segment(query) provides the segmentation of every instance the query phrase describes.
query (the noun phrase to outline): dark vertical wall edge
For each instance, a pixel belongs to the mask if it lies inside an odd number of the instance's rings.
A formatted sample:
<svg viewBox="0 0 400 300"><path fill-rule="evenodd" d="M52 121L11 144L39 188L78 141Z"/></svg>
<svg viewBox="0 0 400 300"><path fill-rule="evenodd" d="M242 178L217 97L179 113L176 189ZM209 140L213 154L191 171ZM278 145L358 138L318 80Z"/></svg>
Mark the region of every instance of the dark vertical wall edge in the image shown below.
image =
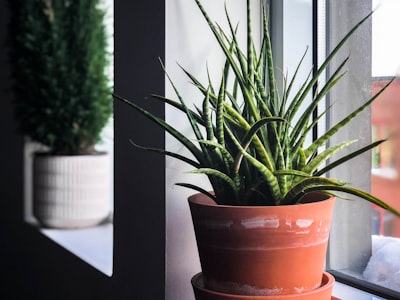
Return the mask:
<svg viewBox="0 0 400 300"><path fill-rule="evenodd" d="M165 287L165 160L163 156L141 150L133 147L129 141L131 138L137 144L159 148L164 148L164 132L121 101L115 100L114 107L115 137L115 190L114 278L119 290L135 299L163 299ZM115 93L146 107L159 116L164 118L164 105L149 98L151 94L164 94L164 74L158 59L164 60L165 46L165 1L161 0L145 2L115 0Z"/></svg>
<svg viewBox="0 0 400 300"><path fill-rule="evenodd" d="M0 0L0 98L2 103L0 111L0 135L2 139L0 162L1 198L3 206L0 212L0 265L3 276L0 282L0 299L58 300L83 299L109 300L114 299L164 299L165 277L165 158L133 148L129 142L130 138L139 144L162 148L164 144L164 133L133 112L133 110L121 103L115 102L115 196L114 273L111 278L98 271L53 242L23 220L23 138L16 133L16 125L13 117L12 96L10 89L10 73L5 45L8 20L7 0ZM146 2L115 0L115 92L124 97L135 100L148 107L163 118L164 106L146 99L152 93L164 94L164 76L157 57L164 58L165 46L165 8L164 0Z"/></svg>
<svg viewBox="0 0 400 300"><path fill-rule="evenodd" d="M9 16L6 1L2 0L0 3L0 97L1 101L0 116L0 135L1 139L0 162L0 180L2 209L0 211L0 236L1 240L0 255L0 265L3 275L0 284L0 299L3 296L7 297L11 292L9 286L16 281L22 279L20 275L20 270L21 264L14 261L21 254L19 237L22 229L22 173L22 153L23 141L21 137L16 134L16 126L13 115L12 97L10 89L10 69L7 62L6 37L7 33L7 27ZM19 294L16 290L15 295Z"/></svg>

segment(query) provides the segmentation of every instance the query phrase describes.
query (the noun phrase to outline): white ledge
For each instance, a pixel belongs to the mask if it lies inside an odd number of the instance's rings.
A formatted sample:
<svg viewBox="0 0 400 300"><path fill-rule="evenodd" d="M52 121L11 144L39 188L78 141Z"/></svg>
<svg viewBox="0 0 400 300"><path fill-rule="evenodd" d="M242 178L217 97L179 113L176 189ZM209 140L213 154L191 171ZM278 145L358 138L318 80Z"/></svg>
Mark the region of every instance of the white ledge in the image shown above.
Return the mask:
<svg viewBox="0 0 400 300"><path fill-rule="evenodd" d="M91 228L72 230L50 229L39 229L42 233L84 261L108 276L111 277L113 272L113 226L111 222Z"/></svg>
<svg viewBox="0 0 400 300"><path fill-rule="evenodd" d="M385 300L385 299L366 292L350 286L336 281L334 285L333 292L333 296L341 300Z"/></svg>

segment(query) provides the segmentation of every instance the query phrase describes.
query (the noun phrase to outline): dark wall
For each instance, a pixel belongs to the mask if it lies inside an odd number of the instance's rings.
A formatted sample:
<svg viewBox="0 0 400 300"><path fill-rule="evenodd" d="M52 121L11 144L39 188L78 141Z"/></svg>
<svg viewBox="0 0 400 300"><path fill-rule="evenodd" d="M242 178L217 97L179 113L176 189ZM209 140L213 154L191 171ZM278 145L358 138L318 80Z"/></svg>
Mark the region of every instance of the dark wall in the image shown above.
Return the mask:
<svg viewBox="0 0 400 300"><path fill-rule="evenodd" d="M165 158L130 146L129 138L140 144L164 148L164 132L137 114L129 107L121 102L115 102L115 109L115 230L115 246L114 263L115 277L124 295L130 295L132 299L164 299L165 257ZM164 74L157 57L164 58L165 46L165 13L164 0L150 1L131 1L117 0L115 6L115 93L149 108L160 116L164 116L164 107L146 98L153 93L164 94Z"/></svg>
<svg viewBox="0 0 400 300"><path fill-rule="evenodd" d="M151 142L154 147L164 147L164 135L162 131L153 127L122 103L115 103L115 165L114 275L110 278L80 260L41 234L35 228L23 222L23 139L15 132L9 74L9 67L6 60L5 40L8 16L6 0L0 0L0 93L0 130L1 144L0 167L1 197L2 207L0 211L0 270L4 279L0 280L0 299L54 300L73 299L164 299L165 275L165 254L164 159L133 148L129 144L130 137L139 143ZM150 106L162 116L164 112L162 105L147 104L145 97L152 93L164 94L164 76L157 59L164 56L164 17L165 13L164 0L144 1L131 1L115 0L115 93L136 100Z"/></svg>
<svg viewBox="0 0 400 300"><path fill-rule="evenodd" d="M20 232L21 225L22 205L22 191L21 187L22 177L22 139L15 134L15 126L13 122L11 97L10 93L7 89L10 83L9 78L9 69L6 63L6 55L5 42L7 13L4 0L0 2L0 72L0 99L1 103L0 114L0 135L1 139L0 158L0 174L1 200L3 207L0 211L0 236L1 240L0 245L0 268L4 271L5 277L5 281L1 281L1 290L7 291L11 282L15 282L19 277L19 270L23 262L14 261L21 255L20 247L21 243L17 238Z"/></svg>

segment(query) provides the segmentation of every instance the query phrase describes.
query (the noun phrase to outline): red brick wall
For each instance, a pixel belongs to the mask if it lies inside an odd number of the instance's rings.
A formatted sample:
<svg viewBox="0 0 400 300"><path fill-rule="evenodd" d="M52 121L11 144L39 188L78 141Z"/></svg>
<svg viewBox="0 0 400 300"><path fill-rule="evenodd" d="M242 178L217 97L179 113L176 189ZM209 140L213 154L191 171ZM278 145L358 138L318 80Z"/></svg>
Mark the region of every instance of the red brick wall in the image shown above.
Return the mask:
<svg viewBox="0 0 400 300"><path fill-rule="evenodd" d="M397 172L396 176L389 177L373 175L371 181L371 193L389 203L400 211L400 79L392 83L379 97L372 105L372 124L376 126L381 134L380 138L385 138L391 135L388 142L385 142L382 146L381 164L393 167ZM388 222L389 228L386 228L385 234L400 237L400 218L394 218ZM382 88L389 80L373 80L372 93L374 94ZM384 155L384 153L391 153L391 155Z"/></svg>

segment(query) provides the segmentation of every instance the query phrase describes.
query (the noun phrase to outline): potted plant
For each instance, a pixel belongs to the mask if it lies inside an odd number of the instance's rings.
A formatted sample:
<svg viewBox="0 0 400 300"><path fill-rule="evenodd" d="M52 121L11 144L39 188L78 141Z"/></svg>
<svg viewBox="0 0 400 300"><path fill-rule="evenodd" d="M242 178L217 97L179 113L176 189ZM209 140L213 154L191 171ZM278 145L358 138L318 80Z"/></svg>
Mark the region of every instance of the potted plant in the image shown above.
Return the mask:
<svg viewBox="0 0 400 300"><path fill-rule="evenodd" d="M226 12L229 28L225 31L211 20L199 0L195 1L225 56L225 61L219 82L201 82L188 71L183 69L193 85L201 92L202 97L195 109L189 108L171 79L166 75L177 95L178 101L154 94L155 99L173 107L185 115L193 131L194 140L131 100L115 95L116 99L123 101L158 125L175 138L191 153L187 156L162 149L156 149L135 145L140 148L173 157L193 166L193 173L207 175L213 190L208 191L192 183L176 183L199 192L189 197L189 201L201 264L202 272L191 279L197 299L331 299L331 291L334 280L330 274L323 272L333 206L337 194L345 193L357 196L386 209L400 217L400 213L379 199L366 192L349 186L343 181L325 176L328 171L379 145L383 140L372 143L334 160L334 155L356 141L348 141L335 145L327 144L330 138L372 103L387 86L340 122L329 129L309 145L304 144L306 138L326 112L313 119L313 112L329 91L345 74L346 58L325 82L318 86L320 77L346 41L370 15L361 20L341 41L315 73L310 75L298 90L294 90L294 84L301 61L292 78L285 80L283 94L278 93L269 36L267 14L263 12L263 35L260 48L256 49L251 35L250 0L247 1L247 44L243 47L238 43L237 29ZM318 90L308 105L304 101L316 85ZM323 145L326 150L319 151Z"/></svg>
<svg viewBox="0 0 400 300"><path fill-rule="evenodd" d="M112 115L112 104L111 87L106 73L109 62L107 50L107 37L104 25L104 12L99 6L99 0L84 0L80 1L9 1L10 16L9 33L9 57L12 70L15 113L19 131L33 141L45 146L45 150L36 152L33 161L33 214L43 226L63 228L74 228L95 225L107 218L110 213L110 159L108 154L96 150L95 145L100 141L101 133Z"/></svg>

